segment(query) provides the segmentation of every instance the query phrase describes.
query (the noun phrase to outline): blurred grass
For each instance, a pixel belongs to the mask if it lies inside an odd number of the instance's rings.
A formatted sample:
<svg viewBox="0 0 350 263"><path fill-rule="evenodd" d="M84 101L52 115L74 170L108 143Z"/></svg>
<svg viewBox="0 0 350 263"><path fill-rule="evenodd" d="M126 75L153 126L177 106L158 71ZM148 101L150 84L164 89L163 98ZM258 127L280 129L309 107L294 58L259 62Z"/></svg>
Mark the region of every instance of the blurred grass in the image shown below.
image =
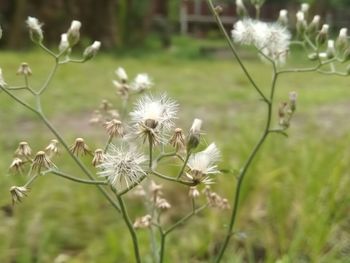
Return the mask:
<svg viewBox="0 0 350 263"><path fill-rule="evenodd" d="M232 240L225 262L350 262L350 198L348 191L350 184L349 165L349 116L350 90L347 78L327 77L315 74L293 74L284 76L279 80L276 101L286 101L290 91L295 90L299 93L297 114L289 131L289 139L276 135L270 137L251 168L244 183L240 210L236 230L239 234ZM84 137L92 148L103 145L106 139L101 128L86 125L90 116L101 100L107 98L117 107L120 103L111 84L117 66L123 66L131 77L140 72L148 72L156 84L152 93L156 94L164 91L179 102L181 108L177 125L187 130L195 117L204 119L205 142L216 141L223 153L222 168L239 169L258 137L265 117L265 107L253 90L235 62L226 53L227 59L218 59L209 55L203 55L199 50L214 46L219 49L225 45L221 42L206 42L177 38L173 48L166 51L156 51L156 47L146 51L135 50L125 54L100 54L92 61L82 65L73 64L62 67L46 93L43 107L52 121L71 143L75 137ZM28 140L35 150L44 148L52 136L34 116L8 98L4 93L0 93L0 169L1 173L0 188L0 262L64 262L65 257L70 258L65 262L132 262L131 240L119 215L110 207L94 187L77 185L49 175L38 180L26 199L12 210L8 190L10 186L23 184L27 178L6 174L13 152L20 140ZM170 236L166 253L166 262L208 262L216 252L228 221L229 213L210 209ZM7 82L13 85L21 85L21 78L15 75L18 65L24 61L29 63L33 71L31 82L34 87L43 84L53 62L39 50L29 52L21 53L2 51L0 65ZM165 186L165 197L169 199L174 207L164 218L167 224L187 213L190 208L184 187ZM271 76L269 66L254 59L248 51L244 56L258 83L262 83L262 89L267 93ZM235 181L231 174L217 175L217 183L214 187L217 192L231 199ZM139 233L142 254L145 262L151 262L148 232L141 229ZM132 218L144 215L140 201L130 198L129 203ZM63 153L56 163L65 170L79 172ZM297 50L290 64L308 66ZM22 93L23 98L30 99L28 94Z"/></svg>

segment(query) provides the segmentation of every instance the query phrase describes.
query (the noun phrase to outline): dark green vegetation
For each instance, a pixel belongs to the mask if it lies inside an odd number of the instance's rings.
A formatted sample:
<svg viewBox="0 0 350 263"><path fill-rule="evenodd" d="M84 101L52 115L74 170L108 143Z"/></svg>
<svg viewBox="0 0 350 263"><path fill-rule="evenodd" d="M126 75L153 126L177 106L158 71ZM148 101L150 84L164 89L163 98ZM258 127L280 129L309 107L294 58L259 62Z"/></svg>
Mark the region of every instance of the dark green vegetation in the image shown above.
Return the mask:
<svg viewBox="0 0 350 263"><path fill-rule="evenodd" d="M295 90L299 95L296 115L289 132L289 139L277 134L270 137L247 174L236 228L237 234L231 243L225 262L281 262L349 262L350 252L349 201L350 174L349 125L350 94L349 79L308 73L283 76L278 84L276 101L286 101L290 91ZM164 91L179 102L180 108L178 126L188 130L194 117L203 118L206 142L215 141L222 150L224 158L220 166L224 169L237 170L246 158L261 132L265 108L234 61L210 58L200 58L196 44L184 40L189 48L175 48L162 54L149 51L147 55L117 56L110 54L101 54L94 60L82 65L70 65L62 67L45 95L43 106L49 117L69 143L77 137L83 137L92 148L104 146L106 137L102 128L87 125L91 114L101 100L107 98L117 107L120 102L110 81L115 77L113 71L119 66L124 66L130 76L140 72L148 72L156 84L152 93L156 94ZM10 186L23 184L27 179L17 175L8 175L7 170L18 142L26 139L35 150L40 150L47 145L52 136L34 116L8 98L4 93L0 93L0 190L0 262L52 262L59 257L70 256L68 262L130 262L133 258L131 241L121 217L108 204L94 186L81 186L50 175L40 178L34 185L27 198L12 210L8 190ZM208 262L214 254L223 236L229 213L210 208L169 237L165 258L167 262ZM15 75L18 65L25 60L33 69L32 86L39 85L45 80L51 66L51 60L40 51L28 53L2 52L0 64L7 82L14 85L22 83L21 78ZM184 187L165 184L165 196L174 206L163 219L168 224L187 213L190 207ZM270 74L269 66L253 58L252 54L246 53L247 65L264 90L269 90ZM217 176L217 182L213 189L231 200L235 181L233 174L222 174ZM144 262L150 262L148 231L138 230ZM140 201L129 197L128 202L132 218L144 215ZM65 170L78 171L63 151L56 164ZM302 65L302 57L297 51L290 65Z"/></svg>

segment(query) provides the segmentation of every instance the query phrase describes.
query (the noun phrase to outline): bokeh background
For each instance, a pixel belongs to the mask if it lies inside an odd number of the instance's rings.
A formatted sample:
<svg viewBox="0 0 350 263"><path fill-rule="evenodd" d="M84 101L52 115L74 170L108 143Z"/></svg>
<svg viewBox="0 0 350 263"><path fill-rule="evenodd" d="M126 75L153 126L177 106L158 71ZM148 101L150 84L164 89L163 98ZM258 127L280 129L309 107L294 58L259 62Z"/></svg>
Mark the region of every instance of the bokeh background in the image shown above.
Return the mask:
<svg viewBox="0 0 350 263"><path fill-rule="evenodd" d="M93 112L103 99L108 99L117 109L121 103L112 84L115 69L120 66L125 68L131 78L142 71L148 73L154 81L153 94L166 92L181 104L177 126L187 131L195 117L204 120L205 139L201 147L212 141L217 143L223 154L221 169L236 171L243 162L260 134L264 122L265 108L230 53L203 1L155 0L0 0L0 23L4 33L0 43L0 66L7 82L13 86L23 84L23 79L15 74L20 63L27 62L32 67L31 86L38 87L43 83L53 64L52 59L30 42L25 24L27 16L38 17L44 24L45 44L54 50L58 47L61 32L65 32L74 18L82 22L81 41L72 54L77 57L94 39L102 42L101 51L95 59L84 64L70 64L61 68L44 97L43 108L53 123L70 144L77 137L83 137L92 149L103 146L106 140L104 128L88 124ZM350 90L348 78L302 73L282 76L279 80L276 101L286 101L291 90L299 93L296 116L289 130L289 137L274 135L269 138L247 175L243 190L236 230L224 262L350 262L350 167L349 130ZM28 178L9 173L8 169L19 141L27 140L35 151L43 149L53 137L34 115L18 105L3 93L0 93L0 261L8 263L50 262L133 262L131 240L122 220L94 187L75 184L53 176L40 178L20 205L12 207L8 189L13 185L22 185ZM165 262L209 262L216 254L228 221L229 213L210 208L169 237ZM320 0L311 2L311 14L322 14L322 22L332 25L332 34L336 36L340 27L350 27L350 0ZM191 206L184 187L164 184L164 194L174 207L164 216L164 224L169 225L188 212ZM249 49L240 49L243 59L264 91L268 91L272 71ZM299 1L267 0L262 10L262 18L267 21L275 21L281 8L289 9L291 21L300 5ZM215 191L231 200L235 183L234 174L224 173L216 177ZM223 20L229 31L236 19L234 1L214 1L224 7ZM292 48L287 67L313 65L302 50ZM152 262L148 232L140 229L139 234L144 262ZM132 219L145 214L141 201L131 197L127 199ZM79 171L62 150L56 164L63 169L79 175ZM30 101L29 94L19 93L23 98ZM90 166L91 159L87 156L83 161ZM179 168L170 165L169 174ZM277 109L273 120L277 124Z"/></svg>

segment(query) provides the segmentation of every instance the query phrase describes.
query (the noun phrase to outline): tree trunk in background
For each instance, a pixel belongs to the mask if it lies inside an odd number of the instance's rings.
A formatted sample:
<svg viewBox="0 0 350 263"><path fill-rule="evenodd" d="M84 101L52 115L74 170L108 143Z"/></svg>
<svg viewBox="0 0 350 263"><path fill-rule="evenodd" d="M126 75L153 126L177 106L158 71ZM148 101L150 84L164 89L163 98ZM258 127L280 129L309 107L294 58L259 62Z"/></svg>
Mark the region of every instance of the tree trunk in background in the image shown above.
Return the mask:
<svg viewBox="0 0 350 263"><path fill-rule="evenodd" d="M9 48L17 49L23 47L22 42L22 35L24 26L23 24L25 20L26 16L26 0L16 0L15 4L16 8L14 13L13 18L10 24L10 30L8 30L12 33L8 35L9 38L7 44Z"/></svg>

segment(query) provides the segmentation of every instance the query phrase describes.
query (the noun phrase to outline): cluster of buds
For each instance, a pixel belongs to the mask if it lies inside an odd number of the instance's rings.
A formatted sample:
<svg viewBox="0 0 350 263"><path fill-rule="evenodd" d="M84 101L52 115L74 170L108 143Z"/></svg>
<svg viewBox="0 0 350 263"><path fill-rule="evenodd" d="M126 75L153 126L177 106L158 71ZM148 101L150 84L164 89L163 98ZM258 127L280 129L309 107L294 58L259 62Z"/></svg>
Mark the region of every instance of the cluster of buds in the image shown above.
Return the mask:
<svg viewBox="0 0 350 263"><path fill-rule="evenodd" d="M149 189L151 196L151 201L152 201L154 206L161 210L166 210L171 208L171 207L170 203L163 197L162 187L163 189L162 185L157 184L153 181L152 180Z"/></svg>
<svg viewBox="0 0 350 263"><path fill-rule="evenodd" d="M152 219L151 215L147 215L149 214L146 215L142 217L137 218L134 223L133 226L136 229L144 228L148 228L150 227L152 223Z"/></svg>
<svg viewBox="0 0 350 263"><path fill-rule="evenodd" d="M93 112L92 116L89 121L92 124L105 124L105 123L114 119L119 119L120 117L119 113L108 100L102 100L102 101L98 109L97 109Z"/></svg>
<svg viewBox="0 0 350 263"><path fill-rule="evenodd" d="M122 99L128 99L131 93L131 92L136 93L141 93L149 89L153 86L153 83L147 73L141 73L137 75L136 76L133 81L129 82L129 79L127 74L124 68L120 67L114 72L118 76L118 80L113 80L112 82L115 87L117 91L117 94L121 96Z"/></svg>
<svg viewBox="0 0 350 263"><path fill-rule="evenodd" d="M218 194L212 191L211 190L209 186L206 186L205 190L204 188L204 193L207 199L209 205L212 207L218 208L224 210L228 210L231 208L227 199L222 197Z"/></svg>
<svg viewBox="0 0 350 263"><path fill-rule="evenodd" d="M282 102L279 107L278 113L279 119L279 125L280 125L282 129L286 129L290 126L290 122L293 116L296 109L297 93L295 92L290 92L289 97L289 102Z"/></svg>

